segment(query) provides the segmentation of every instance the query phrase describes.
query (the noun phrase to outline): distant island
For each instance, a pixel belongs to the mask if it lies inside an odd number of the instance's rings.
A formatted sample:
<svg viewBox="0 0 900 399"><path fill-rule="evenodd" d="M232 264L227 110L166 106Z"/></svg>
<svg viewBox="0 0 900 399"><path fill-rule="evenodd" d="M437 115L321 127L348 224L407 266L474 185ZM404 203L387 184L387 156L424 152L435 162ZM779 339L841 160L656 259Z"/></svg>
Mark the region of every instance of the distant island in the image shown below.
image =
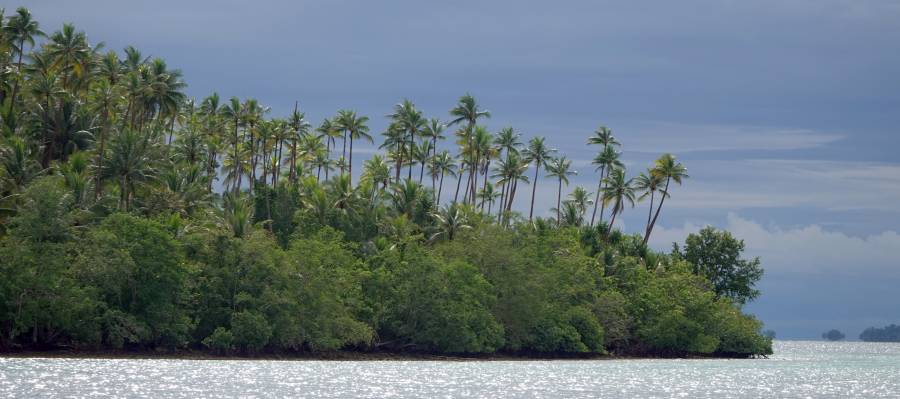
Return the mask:
<svg viewBox="0 0 900 399"><path fill-rule="evenodd" d="M844 334L838 330L834 329L832 329L822 334L822 338L827 340L830 341L839 341L844 339L845 338L845 334Z"/></svg>
<svg viewBox="0 0 900 399"><path fill-rule="evenodd" d="M900 342L900 326L893 324L881 328L869 327L860 334L859 339L868 342Z"/></svg>
<svg viewBox="0 0 900 399"><path fill-rule="evenodd" d="M228 356L328 353L408 353L553 357L607 353L634 356L714 356L747 357L772 354L772 340L761 333L762 323L741 307L761 294L755 287L763 273L759 259L743 257L744 243L728 232L706 227L665 253L647 246L668 204L677 200L688 170L672 153L661 154L638 171L626 170L619 140L607 126L586 129L584 141L567 144L597 149L587 173L591 185L568 190L577 163L556 151L544 137L525 138L512 126L490 131L483 122L492 115L471 94L462 95L442 118L429 117L412 102L404 99L387 111L379 151L360 163L360 141L374 144L368 117L346 108L312 126L297 103L286 117L273 117L256 99L222 98L215 92L198 101L187 96L181 71L130 46L120 52L103 49L70 23L47 35L26 8L20 8L0 23L0 351L118 351L151 353L189 351ZM537 186L548 184L557 195L551 210L535 209ZM631 234L613 227L641 201L640 220Z"/></svg>

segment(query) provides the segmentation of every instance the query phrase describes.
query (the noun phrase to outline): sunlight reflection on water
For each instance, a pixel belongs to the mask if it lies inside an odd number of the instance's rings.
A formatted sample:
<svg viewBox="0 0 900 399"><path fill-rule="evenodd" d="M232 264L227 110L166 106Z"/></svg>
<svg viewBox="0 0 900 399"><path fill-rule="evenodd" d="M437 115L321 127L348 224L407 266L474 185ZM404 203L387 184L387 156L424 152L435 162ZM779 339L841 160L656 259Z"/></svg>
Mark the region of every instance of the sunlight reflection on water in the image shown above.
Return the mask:
<svg viewBox="0 0 900 399"><path fill-rule="evenodd" d="M219 397L334 397L406 398L411 397L449 398L547 397L676 398L836 397L900 398L900 344L800 342L776 342L776 355L768 359L748 360L457 361L279 361L91 359L0 358L0 397L175 397L184 398Z"/></svg>

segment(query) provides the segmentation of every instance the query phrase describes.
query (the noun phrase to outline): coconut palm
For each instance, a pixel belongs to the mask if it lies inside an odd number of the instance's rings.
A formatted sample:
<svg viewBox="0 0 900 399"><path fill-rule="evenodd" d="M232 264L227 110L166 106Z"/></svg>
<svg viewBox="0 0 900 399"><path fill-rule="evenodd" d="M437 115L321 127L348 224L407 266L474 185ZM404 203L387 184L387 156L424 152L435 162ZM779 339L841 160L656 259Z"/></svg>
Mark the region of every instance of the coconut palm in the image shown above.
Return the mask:
<svg viewBox="0 0 900 399"><path fill-rule="evenodd" d="M152 155L154 141L150 140L147 134L141 133L135 130L128 129L119 133L112 140L109 153L109 158L106 163L107 167L104 171L104 177L116 179L119 186L119 209L123 211L129 211L136 184L142 183L154 178L156 171Z"/></svg>
<svg viewBox="0 0 900 399"><path fill-rule="evenodd" d="M447 126L460 125L464 124L464 129L460 132L462 137L464 151L460 152L464 154L466 149L471 149L473 146L471 142L474 135L474 130L478 120L482 118L491 118L490 111L481 109L474 97L468 93L460 97L456 106L450 110L451 120ZM469 177L468 181L471 182L477 166L476 160L472 159L468 159L464 162L469 165ZM467 155L471 157L475 154L470 151ZM462 170L460 170L460 179L462 175Z"/></svg>
<svg viewBox="0 0 900 399"><path fill-rule="evenodd" d="M410 100L404 99L402 102L395 105L393 113L389 114L388 116L396 126L396 128L404 133L406 137L402 137L399 141L399 149L398 154L399 158L397 164L402 166L405 153L409 153L412 146L416 139L426 127L428 122L423 115ZM408 180L412 178L412 162L409 162ZM399 182L399 165L397 178Z"/></svg>
<svg viewBox="0 0 900 399"><path fill-rule="evenodd" d="M556 150L548 147L545 142L545 137L535 137L529 140L527 148L522 152L526 161L535 165L535 172L529 216L529 222L531 222L533 218L533 214L536 191L537 184L541 167L546 165L547 161L551 159L552 155ZM559 207L559 202L556 206Z"/></svg>
<svg viewBox="0 0 900 399"><path fill-rule="evenodd" d="M429 238L433 241L441 237L446 237L448 241L452 241L460 231L473 228L468 223L468 216L461 206L453 203L443 209L439 212L432 213L432 217L435 219L437 231Z"/></svg>
<svg viewBox="0 0 900 399"><path fill-rule="evenodd" d="M390 168L384 158L380 155L377 154L365 162L361 179L365 182L369 182L372 186L372 190L370 198L370 206L374 206L376 199L376 194L380 186L381 189L385 189L390 182L391 177Z"/></svg>
<svg viewBox="0 0 900 399"><path fill-rule="evenodd" d="M344 110L340 110L335 120L336 129L345 131L345 141L349 136L349 158L347 163L348 175L352 186L353 147L354 140L364 139L370 142L374 142L372 138L368 133L370 128L367 125L369 118L365 116L357 116L356 111ZM343 174L343 167L340 172Z"/></svg>
<svg viewBox="0 0 900 399"><path fill-rule="evenodd" d="M487 213L490 214L492 209L492 206L496 199L500 197L500 193L496 191L493 184L488 183L478 192L479 206L480 209L483 213L485 203L488 203L488 208Z"/></svg>
<svg viewBox="0 0 900 399"><path fill-rule="evenodd" d="M582 220L586 213L588 207L593 204L593 200L590 199L591 193L587 192L583 187L578 186L570 193L566 202L574 205L577 211L578 219Z"/></svg>
<svg viewBox="0 0 900 399"><path fill-rule="evenodd" d="M501 194L501 208L497 219L502 219L502 216L511 211L517 190L518 182L522 181L528 184L529 180L525 173L530 165L517 153L506 153L506 158L499 161L493 176L499 178L498 183L502 185Z"/></svg>
<svg viewBox="0 0 900 399"><path fill-rule="evenodd" d="M588 140L587 143L590 145L600 145L601 149L599 154L594 160L594 164L598 164L601 171L598 181L598 186L594 203L594 208L591 219L591 226L593 226L596 217L598 204L600 205L600 197L602 190L602 185L606 175L609 165L614 162L613 159L618 160L614 147L621 145L612 134L612 130L605 126L600 126ZM602 211L600 220L602 221Z"/></svg>
<svg viewBox="0 0 900 399"><path fill-rule="evenodd" d="M612 204L611 211L612 216L609 225L610 230L613 228L616 216L624 212L625 205L628 203L633 207L635 202L635 192L632 179L626 180L624 169L613 169L607 177L604 185L602 199L606 205Z"/></svg>
<svg viewBox="0 0 900 399"><path fill-rule="evenodd" d="M309 135L310 123L305 118L305 113L299 111L297 102L295 104L295 108L289 118L289 123L292 130L292 134L290 139L291 143L290 166L290 171L289 180L292 182L296 182L297 178L296 171L298 155L298 144L304 140Z"/></svg>
<svg viewBox="0 0 900 399"><path fill-rule="evenodd" d="M666 153L656 160L652 169L651 173L656 175L660 178L665 180L662 191L662 196L655 213L645 233L643 243L646 245L659 216L662 207L666 198L670 196L669 186L672 181L680 185L683 179L688 178L687 170L681 163L677 161L674 155Z"/></svg>
<svg viewBox="0 0 900 399"><path fill-rule="evenodd" d="M240 159L239 152L239 146L240 142L238 129L242 126L242 122L244 113L244 108L240 101L237 97L231 97L221 110L222 116L231 121L233 131L233 135L231 139L233 148L232 156L232 160ZM237 183L233 186L233 190L236 194L240 189L241 162L233 162L233 175Z"/></svg>
<svg viewBox="0 0 900 399"><path fill-rule="evenodd" d="M557 226L559 226L561 222L561 217L560 210L562 186L564 182L567 186L569 183L569 176L577 175L577 171L571 170L572 162L564 156L556 158L552 158L547 164L547 178L556 178L558 182L557 215Z"/></svg>
<svg viewBox="0 0 900 399"><path fill-rule="evenodd" d="M9 18L5 26L2 27L5 38L11 45L12 54L17 55L16 72L17 74L12 91L10 103L12 108L15 104L20 81L23 73L23 56L25 53L25 43L33 48L35 44L34 38L46 36L39 28L39 23L33 19L29 10L24 7L19 7L14 15Z"/></svg>
<svg viewBox="0 0 900 399"><path fill-rule="evenodd" d="M512 127L507 127L500 130L494 141L494 143L499 150L498 156L502 156L504 150L507 153L513 152L517 153L522 145L520 140L521 134L515 132Z"/></svg>
<svg viewBox="0 0 900 399"><path fill-rule="evenodd" d="M649 227L654 207L656 192L660 191L664 179L659 175L653 173L651 169L648 169L646 173L642 171L634 180L634 187L635 191L642 194L638 197L638 201L642 201L648 197L650 198L650 204L647 221L645 227L645 233Z"/></svg>
<svg viewBox="0 0 900 399"><path fill-rule="evenodd" d="M430 173L432 177L432 181L433 203L438 204L441 197L443 184L445 175L449 175L454 178L457 174L457 168L456 161L449 152L449 151L445 150L434 157ZM434 184L437 179L438 185L436 192L434 189Z"/></svg>
<svg viewBox="0 0 900 399"><path fill-rule="evenodd" d="M623 167L623 163L619 159L621 154L614 149L612 145L606 147L594 158L592 162L594 165L598 165L596 169L600 170L601 179L598 185L598 192L594 206L594 212L592 215L592 227L598 206L600 204L600 215L599 222L602 222L605 209L605 204L602 203L598 204L596 201L599 201L599 197L602 193L605 182L605 178L610 174L612 170Z"/></svg>
<svg viewBox="0 0 900 399"><path fill-rule="evenodd" d="M251 199L239 193L232 193L226 192L223 196L223 207L219 213L220 217L220 223L232 233L234 237L243 237L251 231L254 212L254 207Z"/></svg>

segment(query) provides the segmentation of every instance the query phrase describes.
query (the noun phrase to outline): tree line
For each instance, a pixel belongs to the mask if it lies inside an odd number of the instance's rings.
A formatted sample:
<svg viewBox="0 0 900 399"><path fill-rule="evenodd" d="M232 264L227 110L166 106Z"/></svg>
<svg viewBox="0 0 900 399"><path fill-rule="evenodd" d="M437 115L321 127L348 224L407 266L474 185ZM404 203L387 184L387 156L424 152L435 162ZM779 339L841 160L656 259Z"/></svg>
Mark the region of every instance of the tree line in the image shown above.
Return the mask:
<svg viewBox="0 0 900 399"><path fill-rule="evenodd" d="M354 175L354 144L375 142L366 116L344 109L314 126L296 104L287 118L269 117L270 110L254 99L221 98L216 92L198 102L186 95L182 73L132 47L108 52L70 24L46 35L26 8L0 19L0 273L0 348L69 346L93 348L204 348L213 351L419 350L444 353L523 352L527 353L616 352L673 354L714 353L744 356L771 353L771 341L760 335L761 323L740 311L740 306L760 294L752 288L762 273L758 260L741 259L744 244L725 233L708 228L667 254L646 247L672 189L689 176L673 154L662 154L649 169L630 178L621 160L620 143L608 127L599 127L586 141L597 148L595 190L577 187L563 195L574 172L571 161L538 136L525 141L513 127L493 133L481 123L492 115L467 93L449 110L447 120L426 117L409 99L396 104L386 116L389 122L378 147L384 151L363 161L361 173ZM647 220L641 232L628 235L612 227L623 211L646 199ZM556 183L554 218L534 216L536 189L542 178Z"/></svg>

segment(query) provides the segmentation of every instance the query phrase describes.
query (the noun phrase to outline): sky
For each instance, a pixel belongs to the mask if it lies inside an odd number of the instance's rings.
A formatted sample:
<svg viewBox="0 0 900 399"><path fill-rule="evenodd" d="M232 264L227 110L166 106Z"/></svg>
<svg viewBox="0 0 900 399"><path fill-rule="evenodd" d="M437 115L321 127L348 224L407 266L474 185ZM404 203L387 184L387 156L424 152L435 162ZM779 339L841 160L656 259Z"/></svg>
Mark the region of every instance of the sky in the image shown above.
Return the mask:
<svg viewBox="0 0 900 399"><path fill-rule="evenodd" d="M493 132L510 125L525 137L545 136L551 146L573 159L579 174L571 183L595 191L597 174L590 162L596 150L585 145L586 138L600 125L609 126L622 144L629 176L644 170L663 152L675 153L691 174L666 203L650 245L663 251L706 225L727 229L746 242L746 256L759 256L766 273L759 285L763 295L745 308L785 339L818 338L825 329L838 328L854 339L865 327L900 323L900 264L896 255L900 245L900 50L900 2L891 0L629 1L253 1L27 1L18 5L27 6L48 33L71 21L91 39L117 51L130 44L184 72L189 94L199 100L215 90L223 97L252 97L272 108L271 116L285 116L297 101L314 125L344 107L371 117L372 133L383 132L392 106L407 97L430 117L449 119L448 110L468 91L494 116L484 123ZM628 232L641 232L649 204L641 203L624 213L620 226ZM547 217L555 203L555 183L540 178L536 207ZM375 150L363 145L359 162ZM520 197L519 210L527 207L527 197Z"/></svg>

